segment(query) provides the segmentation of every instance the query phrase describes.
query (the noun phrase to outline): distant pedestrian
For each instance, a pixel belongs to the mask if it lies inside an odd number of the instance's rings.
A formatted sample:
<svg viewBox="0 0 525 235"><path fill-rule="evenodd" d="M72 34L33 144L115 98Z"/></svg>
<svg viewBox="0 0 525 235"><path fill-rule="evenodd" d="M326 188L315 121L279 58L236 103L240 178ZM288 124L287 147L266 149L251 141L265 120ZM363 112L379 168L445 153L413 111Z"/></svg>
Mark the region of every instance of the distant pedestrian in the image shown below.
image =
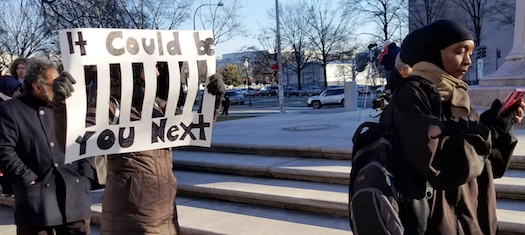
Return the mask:
<svg viewBox="0 0 525 235"><path fill-rule="evenodd" d="M222 115L229 115L228 111L231 103L231 101L228 95L229 94L225 94L223 100L222 99L222 104L223 108Z"/></svg>

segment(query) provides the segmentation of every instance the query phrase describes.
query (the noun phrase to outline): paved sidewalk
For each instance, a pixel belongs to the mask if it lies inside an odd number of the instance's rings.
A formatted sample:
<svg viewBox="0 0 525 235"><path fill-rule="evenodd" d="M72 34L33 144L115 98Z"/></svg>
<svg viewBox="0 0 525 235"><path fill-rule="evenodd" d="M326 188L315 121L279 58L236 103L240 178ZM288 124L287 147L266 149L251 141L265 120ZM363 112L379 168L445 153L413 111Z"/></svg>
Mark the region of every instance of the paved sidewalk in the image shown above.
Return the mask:
<svg viewBox="0 0 525 235"><path fill-rule="evenodd" d="M265 145L273 147L277 147L282 146L287 148L294 147L298 149L317 149L321 151L328 149L335 151L350 151L353 145L351 139L355 131L360 124L365 121L377 121L379 118L372 118L379 113L371 109L366 109L361 111L345 112L337 112L327 113L322 110L312 110L317 112L290 112L283 114L272 114L249 118L228 121L218 122L214 125L212 140L212 145L246 145L247 147L257 145ZM517 137L519 141L513 155L525 156L525 128L514 128L514 133ZM229 115L238 115L234 113Z"/></svg>
<svg viewBox="0 0 525 235"><path fill-rule="evenodd" d="M234 144L237 145L243 145L247 147L257 145L259 146L264 145L274 148L282 147L287 149L294 148L298 150L311 149L315 149L319 151L351 152L352 144L351 139L359 124L365 121L373 121L378 119L370 117L378 113L370 109L360 111L346 112L327 110L297 111L289 110L286 114L281 114L274 112L260 111L253 117L215 123L212 139L212 145L218 145L225 146ZM12 207L0 205L0 235L15 234L15 229L12 211ZM518 145L515 150L514 155L521 156L525 156L525 128L515 128L514 133L518 137L519 141ZM94 235L99 234L97 228L92 226ZM231 116L239 115L238 113L230 112ZM251 114L240 114L243 115L253 115Z"/></svg>

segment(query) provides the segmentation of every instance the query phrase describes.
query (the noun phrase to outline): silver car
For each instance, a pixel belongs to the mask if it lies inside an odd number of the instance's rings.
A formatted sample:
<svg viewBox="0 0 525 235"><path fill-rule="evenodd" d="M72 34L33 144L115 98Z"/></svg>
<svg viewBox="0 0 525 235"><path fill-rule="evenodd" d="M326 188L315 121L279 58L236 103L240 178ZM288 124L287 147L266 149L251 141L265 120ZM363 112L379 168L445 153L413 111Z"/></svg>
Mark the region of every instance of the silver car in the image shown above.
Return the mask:
<svg viewBox="0 0 525 235"><path fill-rule="evenodd" d="M235 90L230 90L226 91L226 95L228 95L231 103L232 104L239 104L244 105L245 101L245 97L244 95L239 93Z"/></svg>

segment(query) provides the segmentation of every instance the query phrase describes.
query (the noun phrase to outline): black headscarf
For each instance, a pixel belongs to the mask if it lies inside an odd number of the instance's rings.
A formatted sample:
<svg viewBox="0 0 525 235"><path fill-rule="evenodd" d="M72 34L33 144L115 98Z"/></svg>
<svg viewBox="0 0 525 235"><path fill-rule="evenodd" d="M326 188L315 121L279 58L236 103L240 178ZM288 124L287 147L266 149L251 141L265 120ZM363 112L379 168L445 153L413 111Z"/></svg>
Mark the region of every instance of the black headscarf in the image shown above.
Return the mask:
<svg viewBox="0 0 525 235"><path fill-rule="evenodd" d="M411 66L419 62L424 61L432 63L443 69L443 66L441 56L441 51L452 44L466 40L473 40L473 36L467 28L451 20L440 20L416 30L406 36L402 44L400 54L401 60Z"/></svg>

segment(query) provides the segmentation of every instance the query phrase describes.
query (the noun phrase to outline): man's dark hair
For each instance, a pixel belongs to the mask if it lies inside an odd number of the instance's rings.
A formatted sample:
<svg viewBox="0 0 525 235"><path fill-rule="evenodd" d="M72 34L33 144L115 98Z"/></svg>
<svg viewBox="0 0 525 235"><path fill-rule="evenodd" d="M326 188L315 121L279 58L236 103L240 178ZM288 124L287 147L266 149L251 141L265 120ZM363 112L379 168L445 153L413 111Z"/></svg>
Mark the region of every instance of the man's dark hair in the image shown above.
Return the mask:
<svg viewBox="0 0 525 235"><path fill-rule="evenodd" d="M26 71L25 72L25 77L24 81L25 89L26 91L31 92L33 89L32 84L36 82L38 82L40 86L41 85L45 85L46 81L45 71L50 68L56 68L55 64L51 62L34 58L30 58L26 60L25 67Z"/></svg>

